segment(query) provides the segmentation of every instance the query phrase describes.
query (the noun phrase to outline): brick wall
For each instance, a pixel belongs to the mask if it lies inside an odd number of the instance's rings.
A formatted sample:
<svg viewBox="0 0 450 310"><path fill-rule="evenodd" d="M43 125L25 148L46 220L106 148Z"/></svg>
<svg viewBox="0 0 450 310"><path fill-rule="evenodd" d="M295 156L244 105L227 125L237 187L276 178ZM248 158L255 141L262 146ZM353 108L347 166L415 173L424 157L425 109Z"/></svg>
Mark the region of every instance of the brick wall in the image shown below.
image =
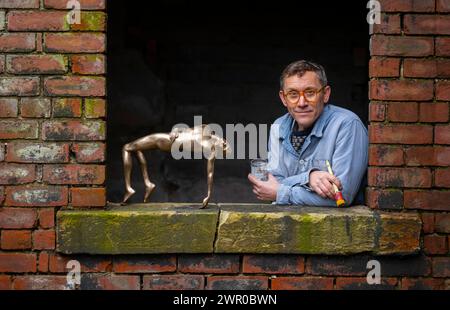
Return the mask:
<svg viewBox="0 0 450 310"><path fill-rule="evenodd" d="M367 261L375 258L381 262L383 283L375 288L410 289L417 288L448 289L450 274L449 240L450 226L450 180L449 176L450 140L449 110L450 90L450 17L450 2L446 0L382 0L382 24L375 26L371 37L370 86L370 157L368 203L370 207L405 212L420 211L423 222L422 254L404 257L393 256L371 257L365 255L343 256L296 255L121 255L111 256L61 255L55 252L55 216L60 208L101 207L105 206L105 120L105 0L82 0L82 25L69 25L64 21L66 0L0 0L0 185L1 200L0 217L0 289L63 289L66 284L66 261L78 259L82 266L82 289L165 289L169 288L212 289L234 288L257 289L331 289L368 288L365 279Z"/></svg>
<svg viewBox="0 0 450 310"><path fill-rule="evenodd" d="M450 1L444 0L382 1L382 24L374 26L371 38L370 83L370 138L368 206L379 209L420 210L423 222L423 250L432 262L432 277L450 276L449 238L450 228L450 168L450 134L449 117L450 83Z"/></svg>

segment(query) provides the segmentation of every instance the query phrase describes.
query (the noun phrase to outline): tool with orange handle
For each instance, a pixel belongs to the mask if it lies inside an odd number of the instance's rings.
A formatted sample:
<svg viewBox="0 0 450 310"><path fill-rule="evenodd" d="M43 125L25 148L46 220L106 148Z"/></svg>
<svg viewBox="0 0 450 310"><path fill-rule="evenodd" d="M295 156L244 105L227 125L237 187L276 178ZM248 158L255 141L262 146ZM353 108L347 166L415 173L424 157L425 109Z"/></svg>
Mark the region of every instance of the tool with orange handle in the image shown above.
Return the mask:
<svg viewBox="0 0 450 310"><path fill-rule="evenodd" d="M335 193L335 199L337 207L340 207L345 205L345 201L341 192L335 184L333 182L333 186ZM329 173L334 176L334 174L331 168L331 166L328 160L326 160L326 162L327 168Z"/></svg>

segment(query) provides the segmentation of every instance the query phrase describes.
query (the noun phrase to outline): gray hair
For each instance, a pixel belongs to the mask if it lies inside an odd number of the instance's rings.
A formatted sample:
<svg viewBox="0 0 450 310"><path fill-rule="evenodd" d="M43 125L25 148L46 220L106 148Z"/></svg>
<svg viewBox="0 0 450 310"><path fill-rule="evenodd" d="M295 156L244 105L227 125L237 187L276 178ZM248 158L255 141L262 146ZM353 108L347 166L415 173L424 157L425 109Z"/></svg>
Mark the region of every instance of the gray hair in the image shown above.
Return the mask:
<svg viewBox="0 0 450 310"><path fill-rule="evenodd" d="M284 86L284 79L291 76L296 75L301 78L306 72L311 71L316 73L320 82L322 86L326 86L328 84L326 74L324 68L320 65L310 61L304 60L300 60L292 63L287 66L283 71L280 77L280 89L283 90Z"/></svg>

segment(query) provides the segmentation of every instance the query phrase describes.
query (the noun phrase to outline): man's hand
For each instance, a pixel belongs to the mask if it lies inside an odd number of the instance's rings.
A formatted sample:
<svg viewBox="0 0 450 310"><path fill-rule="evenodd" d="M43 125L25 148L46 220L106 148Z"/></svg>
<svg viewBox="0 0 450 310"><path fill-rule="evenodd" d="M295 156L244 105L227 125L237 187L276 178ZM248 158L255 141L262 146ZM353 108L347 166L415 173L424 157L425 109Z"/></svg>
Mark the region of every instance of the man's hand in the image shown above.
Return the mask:
<svg viewBox="0 0 450 310"><path fill-rule="evenodd" d="M335 192L333 187L333 183L342 191L342 185L339 179L325 171L312 171L309 176L309 186L318 194L323 198L328 198L334 200Z"/></svg>
<svg viewBox="0 0 450 310"><path fill-rule="evenodd" d="M253 187L253 191L256 195L258 199L263 200L275 201L276 200L277 192L279 185L278 181L277 180L273 175L269 173L268 176L268 180L266 181L261 181L250 174L248 176L249 181L252 183Z"/></svg>

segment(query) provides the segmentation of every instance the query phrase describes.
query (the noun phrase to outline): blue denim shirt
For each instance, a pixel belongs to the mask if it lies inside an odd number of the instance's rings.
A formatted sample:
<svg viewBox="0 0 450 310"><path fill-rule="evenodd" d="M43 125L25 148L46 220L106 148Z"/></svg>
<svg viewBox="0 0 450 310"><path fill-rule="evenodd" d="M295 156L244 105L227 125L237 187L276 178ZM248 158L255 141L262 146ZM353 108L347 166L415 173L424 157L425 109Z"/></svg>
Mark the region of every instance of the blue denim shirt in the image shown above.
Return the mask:
<svg viewBox="0 0 450 310"><path fill-rule="evenodd" d="M294 204L320 206L335 206L335 200L322 198L308 186L310 171L317 170L327 171L325 161L329 160L334 173L339 179L343 185L342 193L347 205L351 204L357 194L367 169L368 161L368 134L366 128L357 115L348 110L328 103L316 121L311 133L305 141L299 153L295 151L290 141L290 137L295 120L288 113L277 119L271 127L268 150L268 170L280 181L275 204Z"/></svg>

